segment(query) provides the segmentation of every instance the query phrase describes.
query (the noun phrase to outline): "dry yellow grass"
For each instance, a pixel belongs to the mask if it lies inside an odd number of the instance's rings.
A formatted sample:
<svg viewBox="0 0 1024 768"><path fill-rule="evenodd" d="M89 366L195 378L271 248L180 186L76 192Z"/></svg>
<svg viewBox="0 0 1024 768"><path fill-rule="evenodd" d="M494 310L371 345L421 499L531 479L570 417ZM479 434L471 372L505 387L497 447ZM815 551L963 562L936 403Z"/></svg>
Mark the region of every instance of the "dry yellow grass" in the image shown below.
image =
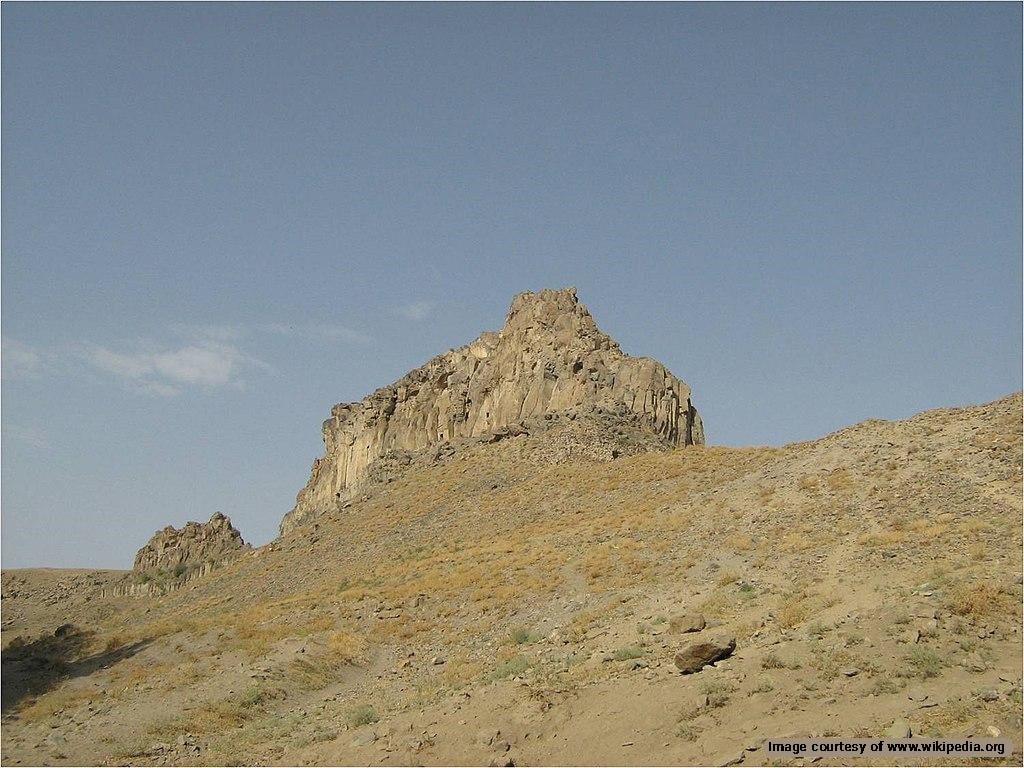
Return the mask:
<svg viewBox="0 0 1024 768"><path fill-rule="evenodd" d="M63 686L49 692L44 696L27 699L20 704L17 710L19 719L27 723L41 723L48 720L58 713L75 707L87 701L96 700L102 697L100 690L92 686L83 688Z"/></svg>
<svg viewBox="0 0 1024 768"><path fill-rule="evenodd" d="M1014 604L1009 595L1002 592L998 586L988 582L983 581L957 587L951 590L948 600L948 607L953 613L964 616L982 617L1012 610L1019 614L1019 605L1014 609Z"/></svg>
<svg viewBox="0 0 1024 768"><path fill-rule="evenodd" d="M779 625L784 628L791 628L801 623L807 618L809 609L806 596L799 594L785 596L780 600L776 612L776 618Z"/></svg>

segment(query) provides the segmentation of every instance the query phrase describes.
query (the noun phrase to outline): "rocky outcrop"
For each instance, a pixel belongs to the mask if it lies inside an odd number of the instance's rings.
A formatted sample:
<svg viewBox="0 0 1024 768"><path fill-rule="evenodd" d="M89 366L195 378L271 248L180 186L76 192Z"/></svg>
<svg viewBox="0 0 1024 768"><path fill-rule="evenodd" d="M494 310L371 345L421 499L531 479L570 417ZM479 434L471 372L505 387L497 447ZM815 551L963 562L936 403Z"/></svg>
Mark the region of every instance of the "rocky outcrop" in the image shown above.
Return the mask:
<svg viewBox="0 0 1024 768"><path fill-rule="evenodd" d="M170 525L156 533L137 553L133 570L139 574L171 573L183 577L187 571L195 571L205 564L221 563L249 549L238 530L233 527L229 518L217 511L207 523L189 522L179 530Z"/></svg>
<svg viewBox="0 0 1024 768"><path fill-rule="evenodd" d="M281 523L282 535L303 520L331 508L366 481L372 463L395 451L418 451L460 438L506 434L524 423L545 415L589 408L627 414L664 445L677 446L703 443L702 423L690 399L690 388L654 359L624 355L616 342L598 329L587 308L578 301L574 288L520 294L514 298L504 326L500 332L486 332L469 344L436 357L389 386L381 388L360 402L335 405L323 426L324 456L314 461L309 481L298 495L295 507Z"/></svg>

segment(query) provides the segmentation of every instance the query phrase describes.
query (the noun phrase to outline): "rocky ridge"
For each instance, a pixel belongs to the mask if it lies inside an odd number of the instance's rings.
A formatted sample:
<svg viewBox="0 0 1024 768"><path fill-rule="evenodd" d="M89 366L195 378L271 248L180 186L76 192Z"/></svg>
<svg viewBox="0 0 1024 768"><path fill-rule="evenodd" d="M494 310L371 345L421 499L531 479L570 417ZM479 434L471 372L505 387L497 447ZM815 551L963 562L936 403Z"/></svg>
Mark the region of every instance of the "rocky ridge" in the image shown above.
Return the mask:
<svg viewBox="0 0 1024 768"><path fill-rule="evenodd" d="M323 425L324 455L314 461L309 480L280 526L283 535L304 521L341 504L373 476L376 462L469 438L493 438L540 429L554 415L593 415L598 422L610 416L639 427L660 445L672 447L704 443L702 422L690 399L690 387L654 359L625 355L615 341L599 330L587 308L579 302L574 288L521 293L513 299L504 327L498 332L485 332L469 344L436 357L358 403L336 404Z"/></svg>

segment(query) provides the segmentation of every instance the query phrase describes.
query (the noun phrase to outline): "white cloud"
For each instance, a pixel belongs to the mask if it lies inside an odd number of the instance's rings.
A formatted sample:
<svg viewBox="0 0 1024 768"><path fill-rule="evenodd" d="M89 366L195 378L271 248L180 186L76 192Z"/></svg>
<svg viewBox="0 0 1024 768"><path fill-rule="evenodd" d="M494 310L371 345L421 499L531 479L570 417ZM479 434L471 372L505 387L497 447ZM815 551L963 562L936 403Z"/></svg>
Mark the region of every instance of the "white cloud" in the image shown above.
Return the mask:
<svg viewBox="0 0 1024 768"><path fill-rule="evenodd" d="M139 391L164 397L175 396L189 386L210 388L242 384L241 374L248 369L266 367L264 363L248 355L235 346L214 341L204 340L176 349L124 353L97 346L87 351L86 358L93 367L129 382Z"/></svg>
<svg viewBox="0 0 1024 768"><path fill-rule="evenodd" d="M398 314L407 319L415 322L419 322L425 320L433 313L437 306L437 302L433 301L421 300L404 305L397 308Z"/></svg>
<svg viewBox="0 0 1024 768"><path fill-rule="evenodd" d="M10 338L3 338L0 350L0 363L2 363L2 377L6 379L21 377L33 377L39 374L44 362L41 352L27 345Z"/></svg>
<svg viewBox="0 0 1024 768"><path fill-rule="evenodd" d="M229 383L245 357L237 348L225 344L205 343L201 345L193 345L175 351L160 353L153 356L153 363L157 372L167 378L176 382L209 386L220 386Z"/></svg>

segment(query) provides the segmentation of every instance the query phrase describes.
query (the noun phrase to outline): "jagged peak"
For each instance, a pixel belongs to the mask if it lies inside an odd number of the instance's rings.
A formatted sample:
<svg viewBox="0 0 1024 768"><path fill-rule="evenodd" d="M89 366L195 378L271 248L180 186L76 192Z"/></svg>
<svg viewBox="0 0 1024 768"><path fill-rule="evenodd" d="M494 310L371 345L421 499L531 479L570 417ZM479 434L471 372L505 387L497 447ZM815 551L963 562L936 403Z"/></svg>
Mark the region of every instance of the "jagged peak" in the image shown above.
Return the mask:
<svg viewBox="0 0 1024 768"><path fill-rule="evenodd" d="M690 399L690 388L654 359L625 356L615 341L600 331L587 308L579 301L574 287L520 293L513 298L503 329L481 334L475 341L438 356L358 402L335 405L323 427L325 455L314 462L308 484L298 495L296 506L282 522L282 533L301 519L328 509L360 486L368 477L372 463L393 451L417 452L455 439L482 437L541 416L597 406L622 411L665 445L676 446L703 442L703 427Z"/></svg>

